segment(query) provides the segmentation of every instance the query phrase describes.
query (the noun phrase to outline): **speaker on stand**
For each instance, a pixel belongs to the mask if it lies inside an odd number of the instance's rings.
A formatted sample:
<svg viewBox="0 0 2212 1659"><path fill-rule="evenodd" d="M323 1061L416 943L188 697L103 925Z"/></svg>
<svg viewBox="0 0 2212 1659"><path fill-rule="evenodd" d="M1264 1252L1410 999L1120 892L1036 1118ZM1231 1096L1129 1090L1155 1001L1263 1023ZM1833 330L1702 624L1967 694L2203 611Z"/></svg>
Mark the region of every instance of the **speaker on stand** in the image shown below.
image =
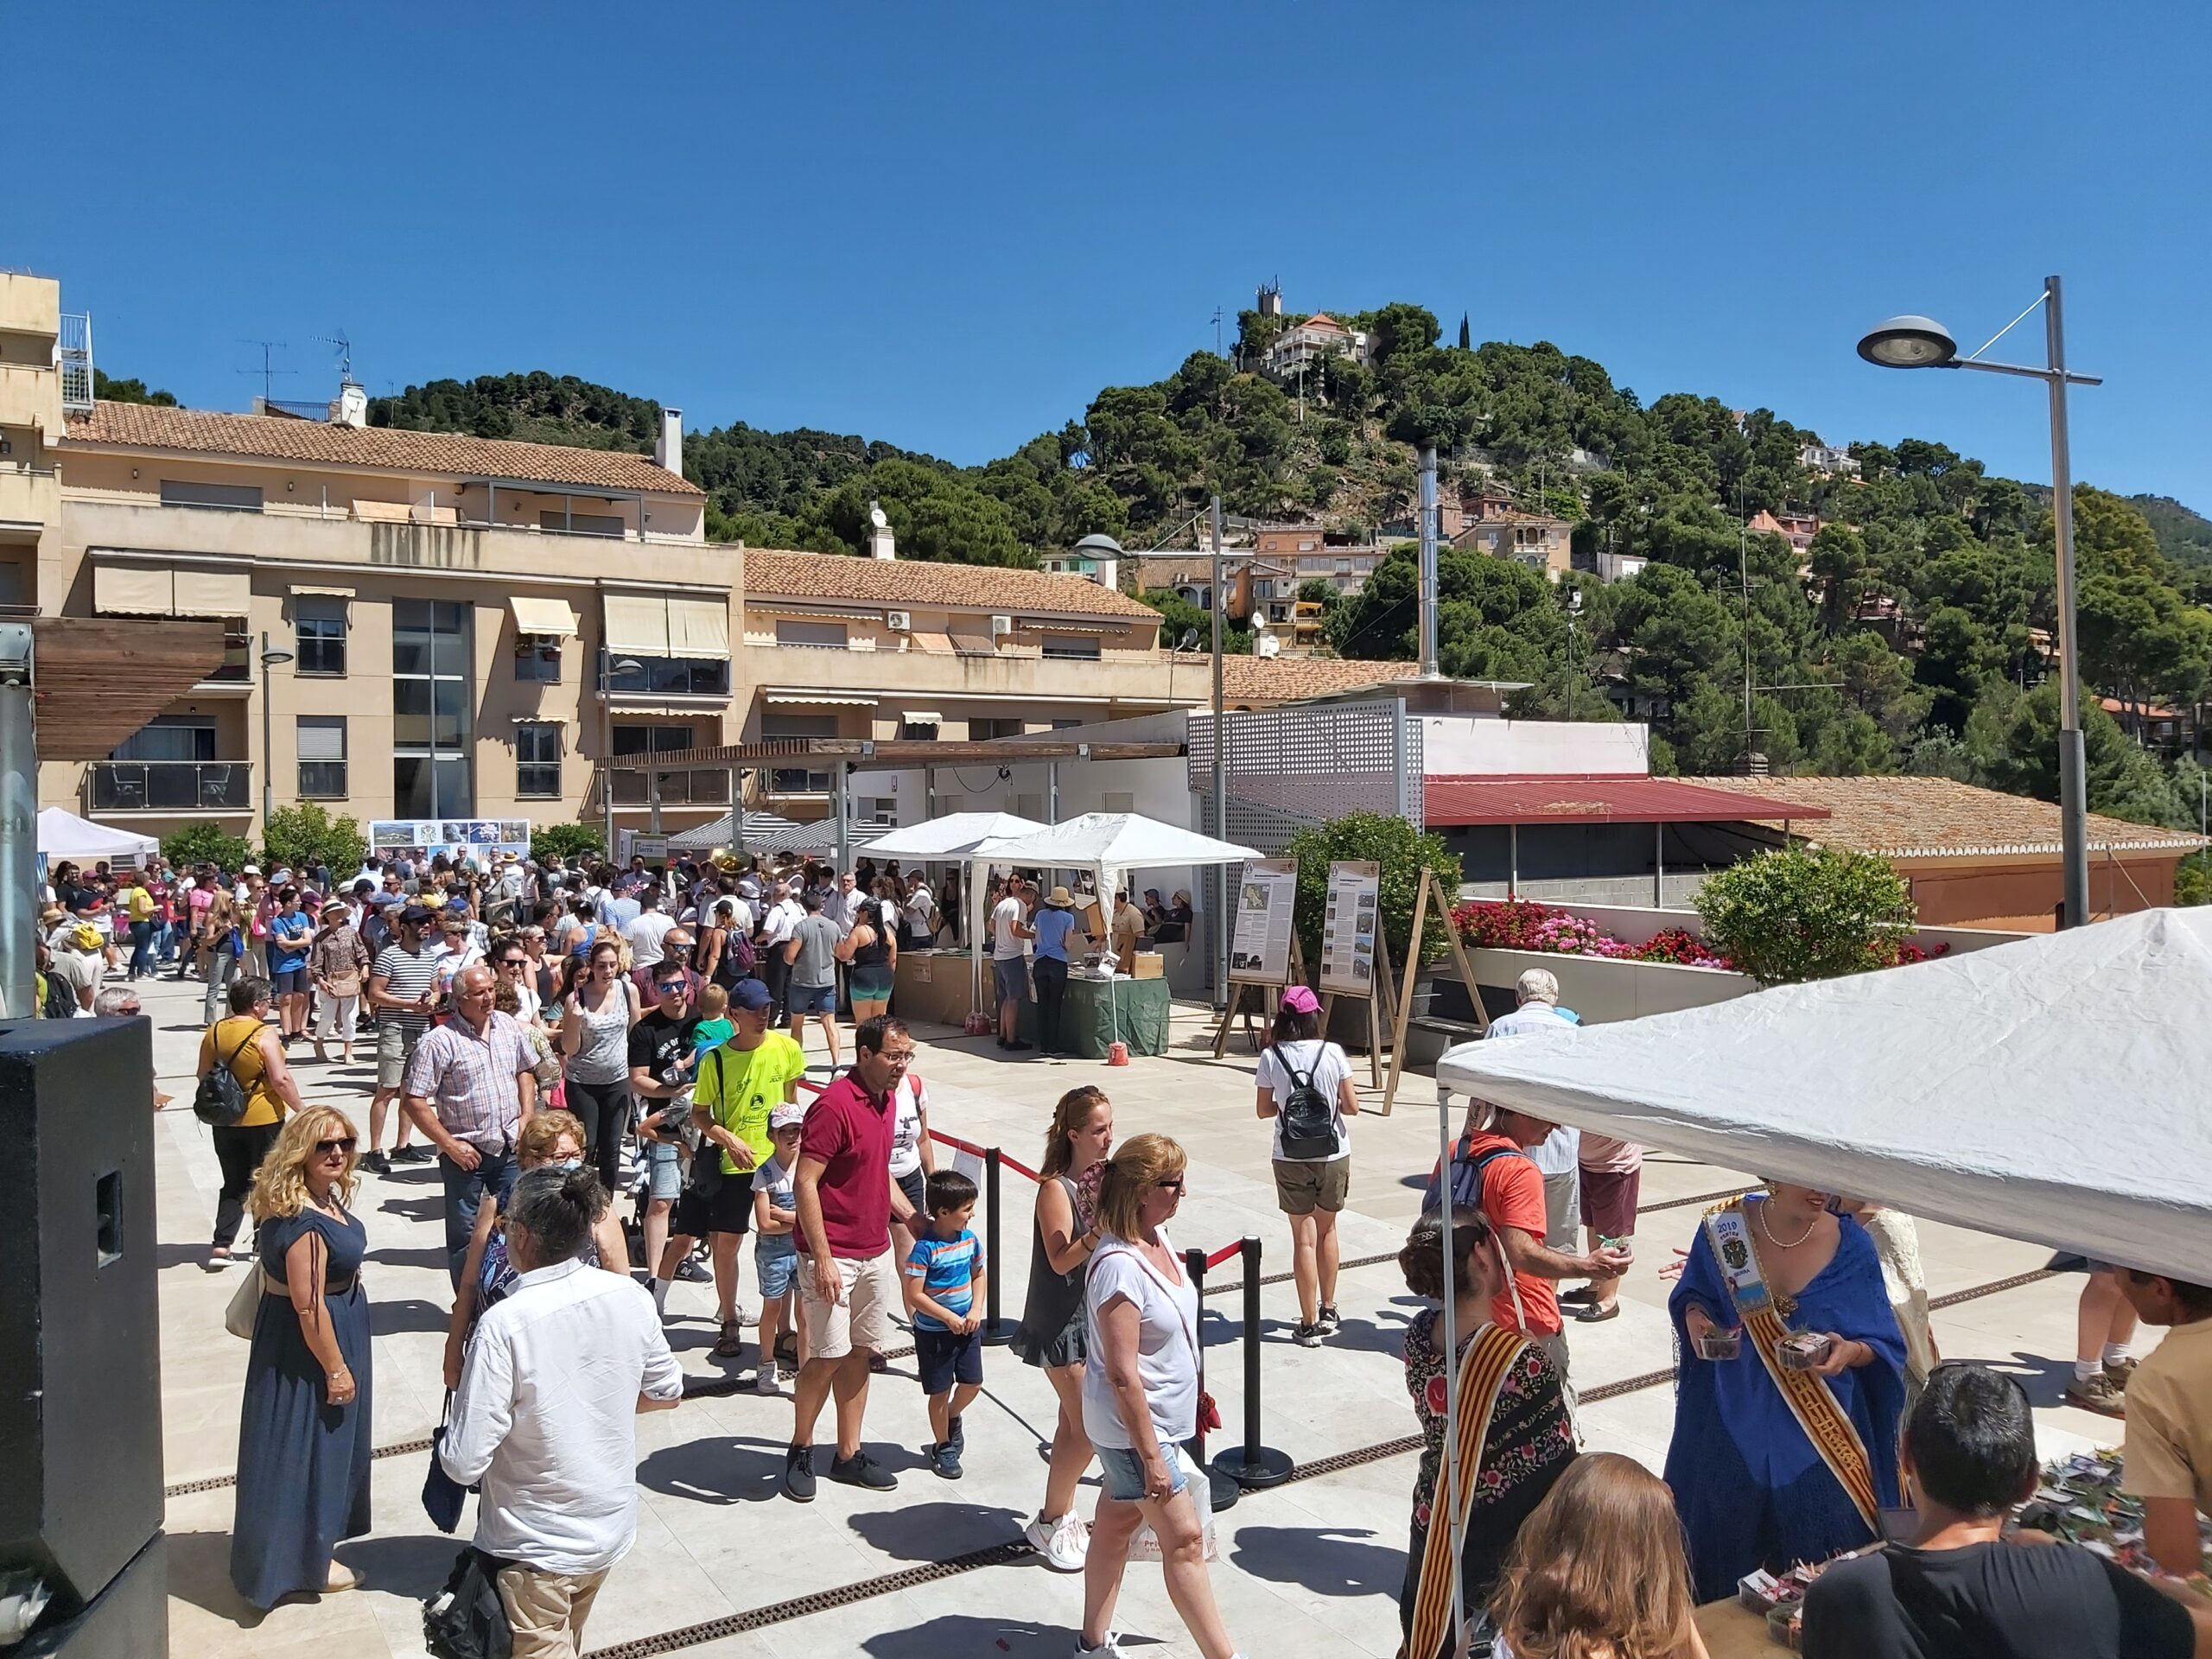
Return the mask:
<svg viewBox="0 0 2212 1659"><path fill-rule="evenodd" d="M161 1659L168 1650L156 1247L150 1027L142 1019L23 1020L0 1025L0 1618L16 1620L0 1639L29 1627L8 1658Z"/></svg>

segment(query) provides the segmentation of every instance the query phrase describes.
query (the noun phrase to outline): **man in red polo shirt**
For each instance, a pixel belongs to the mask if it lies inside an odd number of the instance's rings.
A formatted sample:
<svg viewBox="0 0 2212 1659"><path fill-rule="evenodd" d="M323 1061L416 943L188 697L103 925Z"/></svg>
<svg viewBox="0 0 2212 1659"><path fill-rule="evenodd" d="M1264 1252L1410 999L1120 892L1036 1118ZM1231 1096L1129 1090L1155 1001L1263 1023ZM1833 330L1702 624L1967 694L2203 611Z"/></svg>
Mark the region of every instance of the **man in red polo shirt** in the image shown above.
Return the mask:
<svg viewBox="0 0 2212 1659"><path fill-rule="evenodd" d="M1451 1181L1432 1183L1431 1202L1446 1185L1459 1202L1471 1202L1491 1222L1505 1269L1501 1289L1490 1309L1492 1322L1522 1332L1543 1347L1559 1373L1571 1408L1574 1399L1568 1376L1568 1353L1555 1287L1560 1279L1586 1277L1600 1281L1619 1276L1633 1263L1630 1253L1613 1248L1580 1256L1552 1249L1543 1243L1548 1227L1543 1177L1525 1151L1543 1142L1554 1127L1551 1122L1473 1100L1459 1143L1453 1151Z"/></svg>
<svg viewBox="0 0 2212 1659"><path fill-rule="evenodd" d="M902 1021L880 1015L859 1026L853 1070L825 1089L806 1114L794 1182L801 1266L798 1279L809 1354L795 1388L795 1423L782 1490L794 1501L810 1502L815 1494L812 1436L825 1397L835 1394L837 1439L830 1478L874 1491L895 1488L897 1478L860 1448L872 1356L891 1345L893 1312L904 1305L890 1239L890 1159L897 1117L891 1094L914 1056L914 1043Z"/></svg>

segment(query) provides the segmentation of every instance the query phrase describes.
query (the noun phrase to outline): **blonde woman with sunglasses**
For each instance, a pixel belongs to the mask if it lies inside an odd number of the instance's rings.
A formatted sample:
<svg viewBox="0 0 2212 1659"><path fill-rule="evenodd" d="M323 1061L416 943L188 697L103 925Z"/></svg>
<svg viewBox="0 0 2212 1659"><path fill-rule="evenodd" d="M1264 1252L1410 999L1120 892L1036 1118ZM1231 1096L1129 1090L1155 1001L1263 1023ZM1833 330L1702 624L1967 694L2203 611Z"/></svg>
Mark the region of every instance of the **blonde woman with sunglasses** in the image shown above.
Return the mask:
<svg viewBox="0 0 2212 1659"><path fill-rule="evenodd" d="M251 1198L262 1296L254 1325L241 1413L231 1573L233 1586L249 1604L265 1610L287 1595L329 1593L353 1588L358 1578L333 1558L336 1543L370 1530L371 1337L368 1301L359 1275L367 1242L363 1224L348 1209L355 1179L357 1142L353 1124L334 1107L308 1106L291 1115L256 1174Z"/></svg>

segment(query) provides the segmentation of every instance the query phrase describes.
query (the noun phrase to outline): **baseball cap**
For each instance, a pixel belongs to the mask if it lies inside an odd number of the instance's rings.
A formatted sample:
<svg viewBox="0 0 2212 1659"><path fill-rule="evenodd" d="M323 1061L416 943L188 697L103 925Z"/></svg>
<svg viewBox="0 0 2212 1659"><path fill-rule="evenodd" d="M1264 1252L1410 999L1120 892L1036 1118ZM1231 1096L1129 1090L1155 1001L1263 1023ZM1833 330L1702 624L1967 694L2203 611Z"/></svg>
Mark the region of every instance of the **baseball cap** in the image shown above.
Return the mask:
<svg viewBox="0 0 2212 1659"><path fill-rule="evenodd" d="M739 981L729 991L729 1001L731 1007L756 1013L768 1009L772 1004L772 999L766 985L757 979L747 978Z"/></svg>
<svg viewBox="0 0 2212 1659"><path fill-rule="evenodd" d="M429 909L417 903L410 903L400 911L398 919L403 925L419 926L426 925L431 919L433 913Z"/></svg>
<svg viewBox="0 0 2212 1659"><path fill-rule="evenodd" d="M770 1113L768 1126L772 1133L788 1128L802 1126L807 1111L804 1106L795 1103L782 1103L774 1107Z"/></svg>
<svg viewBox="0 0 2212 1659"><path fill-rule="evenodd" d="M1312 988L1301 985L1292 985L1283 995L1281 1006L1284 1010L1302 1014L1319 1013L1319 1001Z"/></svg>

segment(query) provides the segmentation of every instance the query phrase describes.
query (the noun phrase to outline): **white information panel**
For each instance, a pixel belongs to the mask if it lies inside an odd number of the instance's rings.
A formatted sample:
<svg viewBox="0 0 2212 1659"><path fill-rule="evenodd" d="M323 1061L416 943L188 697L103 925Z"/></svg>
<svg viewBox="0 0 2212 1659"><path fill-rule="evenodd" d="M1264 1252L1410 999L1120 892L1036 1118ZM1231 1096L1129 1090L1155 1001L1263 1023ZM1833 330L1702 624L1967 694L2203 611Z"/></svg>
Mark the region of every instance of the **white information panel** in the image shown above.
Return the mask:
<svg viewBox="0 0 2212 1659"><path fill-rule="evenodd" d="M1268 860L1246 863L1237 891L1230 937L1230 977L1232 981L1276 986L1286 985L1289 979L1291 940L1298 869L1294 861Z"/></svg>
<svg viewBox="0 0 2212 1659"><path fill-rule="evenodd" d="M1330 864L1323 936L1319 982L1322 991L1370 997L1375 993L1380 865L1370 861L1340 861Z"/></svg>

